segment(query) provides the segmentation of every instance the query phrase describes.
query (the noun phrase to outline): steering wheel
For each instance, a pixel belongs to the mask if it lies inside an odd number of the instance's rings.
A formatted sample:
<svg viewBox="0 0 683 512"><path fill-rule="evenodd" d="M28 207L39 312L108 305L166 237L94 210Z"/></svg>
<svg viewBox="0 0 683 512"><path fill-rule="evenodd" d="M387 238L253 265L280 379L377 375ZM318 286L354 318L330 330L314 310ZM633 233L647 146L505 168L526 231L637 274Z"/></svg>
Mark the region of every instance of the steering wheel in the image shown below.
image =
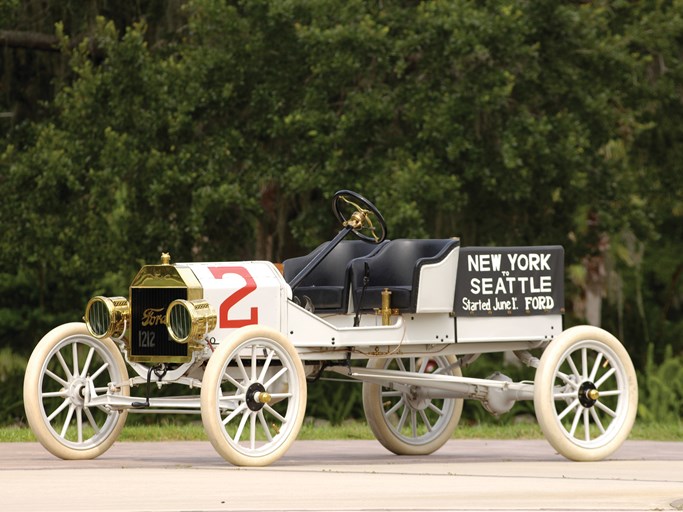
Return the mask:
<svg viewBox="0 0 683 512"><path fill-rule="evenodd" d="M341 190L334 193L333 204L333 210L336 217L342 224L344 228L349 228L354 234L358 238L367 242L376 243L380 243L386 239L387 229L385 220L379 211L371 202L361 195L355 192L348 190Z"/></svg>

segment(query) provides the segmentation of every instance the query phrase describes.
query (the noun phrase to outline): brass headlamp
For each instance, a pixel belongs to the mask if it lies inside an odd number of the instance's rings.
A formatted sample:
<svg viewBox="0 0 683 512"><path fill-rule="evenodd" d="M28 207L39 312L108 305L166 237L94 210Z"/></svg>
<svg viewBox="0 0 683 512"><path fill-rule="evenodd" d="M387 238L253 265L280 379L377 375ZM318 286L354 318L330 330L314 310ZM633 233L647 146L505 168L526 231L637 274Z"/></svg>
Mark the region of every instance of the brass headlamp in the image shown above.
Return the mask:
<svg viewBox="0 0 683 512"><path fill-rule="evenodd" d="M128 300L124 297L111 297L97 296L89 300L86 307L84 319L88 330L94 337L99 339L110 337L118 338L122 336L130 319L130 306Z"/></svg>
<svg viewBox="0 0 683 512"><path fill-rule="evenodd" d="M208 332L215 328L217 321L217 316L212 306L205 299L199 299L190 301L182 299L178 299L170 303L166 315L166 327L172 339L179 343L185 344L191 341L195 341L199 340Z"/></svg>

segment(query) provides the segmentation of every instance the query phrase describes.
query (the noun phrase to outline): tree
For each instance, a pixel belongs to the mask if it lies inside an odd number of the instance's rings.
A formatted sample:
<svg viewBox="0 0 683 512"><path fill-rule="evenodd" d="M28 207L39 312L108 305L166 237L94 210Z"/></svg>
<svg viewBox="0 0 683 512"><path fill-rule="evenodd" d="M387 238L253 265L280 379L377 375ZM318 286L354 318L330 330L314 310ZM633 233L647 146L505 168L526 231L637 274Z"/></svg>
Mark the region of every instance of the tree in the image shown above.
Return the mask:
<svg viewBox="0 0 683 512"><path fill-rule="evenodd" d="M162 250L171 250L174 260L283 259L317 245L336 231L327 201L340 188L358 189L387 214L390 238L461 236L464 245L564 244L577 317L587 315L580 307L587 291L601 308L604 294L610 299L601 317L638 353L643 332L663 334L681 329L680 218L681 214L680 127L671 114L680 113L681 2L642 4L472 1L375 3L333 0L234 1L196 0L171 6L173 30L164 31L163 16L148 16L149 22L132 23L133 12L118 23L90 15L86 32L61 25L57 35L67 66L54 99L39 121L18 126L10 133L0 160L2 204L0 343L18 345L17 339L34 338L50 324L75 316L94 292L125 294L126 285L142 261L155 261ZM668 271L655 264L659 256L670 261ZM164 10L152 1L148 11Z"/></svg>

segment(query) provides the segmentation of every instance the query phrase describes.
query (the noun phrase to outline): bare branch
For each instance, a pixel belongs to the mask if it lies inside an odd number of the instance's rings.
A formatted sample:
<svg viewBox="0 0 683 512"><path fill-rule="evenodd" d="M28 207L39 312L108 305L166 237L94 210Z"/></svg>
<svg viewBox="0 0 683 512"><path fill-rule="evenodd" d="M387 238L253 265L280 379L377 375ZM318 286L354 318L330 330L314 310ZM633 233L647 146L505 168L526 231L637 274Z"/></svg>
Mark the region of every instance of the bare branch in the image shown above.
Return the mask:
<svg viewBox="0 0 683 512"><path fill-rule="evenodd" d="M33 49L37 50L59 52L58 39L56 36L35 32L20 31L0 30L0 45L13 48Z"/></svg>

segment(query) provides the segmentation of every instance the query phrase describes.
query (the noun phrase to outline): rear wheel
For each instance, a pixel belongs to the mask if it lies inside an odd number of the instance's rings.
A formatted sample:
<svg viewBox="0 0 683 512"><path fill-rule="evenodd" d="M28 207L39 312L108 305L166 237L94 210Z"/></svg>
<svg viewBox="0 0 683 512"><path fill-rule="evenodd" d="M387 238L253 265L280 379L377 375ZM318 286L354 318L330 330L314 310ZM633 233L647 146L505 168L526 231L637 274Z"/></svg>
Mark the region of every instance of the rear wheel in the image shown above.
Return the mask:
<svg viewBox="0 0 683 512"><path fill-rule="evenodd" d="M363 385L363 405L366 418L370 427L378 441L389 450L399 455L425 455L434 452L446 443L457 426L462 412L463 400L450 398L431 398L426 395L426 390L412 385L408 391L398 391L389 386L366 382ZM462 376L461 368L455 366L457 359L453 356L436 356L436 357L372 359L368 361L368 368L385 369L424 373L440 373L451 376Z"/></svg>
<svg viewBox="0 0 683 512"><path fill-rule="evenodd" d="M86 396L92 388L99 395L109 393L129 396L128 376L126 366L118 348L110 338L98 339L91 336L83 323L70 323L58 327L46 334L34 349L27 366L24 382L24 403L28 422L37 439L49 452L63 459L92 459L104 453L116 440L126 421L127 411L119 411L102 407L87 407Z"/></svg>
<svg viewBox="0 0 683 512"><path fill-rule="evenodd" d="M537 419L546 438L560 454L570 459L580 461L594 461L603 459L619 448L629 435L637 413L638 393L636 374L628 353L616 338L604 330L590 326L577 326L565 331L552 341L543 353L535 378L534 403Z"/></svg>
<svg viewBox="0 0 683 512"><path fill-rule="evenodd" d="M219 346L207 365L201 391L201 408L202 420L209 439L218 453L230 463L240 466L264 466L275 462L285 453L297 436L304 418L307 390L304 369L296 350L290 342L277 331L256 326L249 326L238 330Z"/></svg>

